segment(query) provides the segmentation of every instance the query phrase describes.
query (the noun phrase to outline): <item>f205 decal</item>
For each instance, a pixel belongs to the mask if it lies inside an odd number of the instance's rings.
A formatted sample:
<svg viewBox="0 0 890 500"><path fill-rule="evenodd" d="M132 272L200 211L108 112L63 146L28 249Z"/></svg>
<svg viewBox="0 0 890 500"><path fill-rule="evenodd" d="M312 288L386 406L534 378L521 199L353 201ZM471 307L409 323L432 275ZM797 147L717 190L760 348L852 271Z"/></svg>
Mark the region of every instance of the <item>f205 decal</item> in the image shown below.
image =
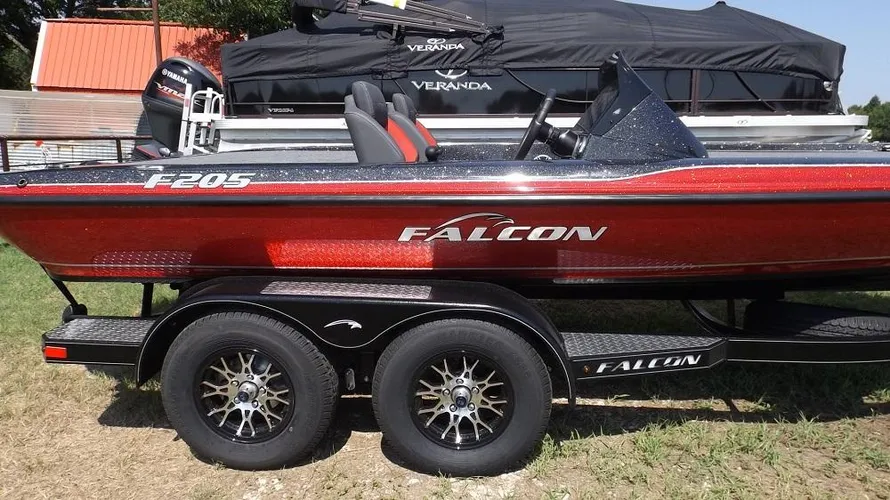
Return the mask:
<svg viewBox="0 0 890 500"><path fill-rule="evenodd" d="M206 174L198 173L158 173L152 175L147 181L144 186L145 189L154 189L160 186L170 186L171 189L213 189L217 188L234 189L239 189L247 187L255 173L235 173L231 174L221 173L210 173Z"/></svg>

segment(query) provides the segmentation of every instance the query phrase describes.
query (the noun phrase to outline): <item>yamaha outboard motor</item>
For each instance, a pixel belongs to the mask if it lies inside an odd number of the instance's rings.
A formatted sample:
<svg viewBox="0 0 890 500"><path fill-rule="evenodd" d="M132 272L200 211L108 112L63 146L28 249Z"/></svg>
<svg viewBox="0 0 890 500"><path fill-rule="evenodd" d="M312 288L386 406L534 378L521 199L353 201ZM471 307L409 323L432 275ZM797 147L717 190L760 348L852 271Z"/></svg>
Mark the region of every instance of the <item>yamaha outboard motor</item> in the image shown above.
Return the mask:
<svg viewBox="0 0 890 500"><path fill-rule="evenodd" d="M181 57L173 57L165 60L157 67L142 94L142 102L154 141L172 151L178 150L182 115L187 82L193 85L193 92L210 88L221 93L221 83L206 67L195 61Z"/></svg>

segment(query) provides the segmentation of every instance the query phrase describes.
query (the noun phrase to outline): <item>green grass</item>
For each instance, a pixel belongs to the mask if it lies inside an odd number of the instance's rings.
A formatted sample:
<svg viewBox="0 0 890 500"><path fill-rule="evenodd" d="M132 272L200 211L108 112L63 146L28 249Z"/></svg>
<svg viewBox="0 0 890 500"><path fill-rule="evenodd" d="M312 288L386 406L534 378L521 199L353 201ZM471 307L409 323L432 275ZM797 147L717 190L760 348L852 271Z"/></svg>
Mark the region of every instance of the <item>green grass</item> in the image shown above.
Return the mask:
<svg viewBox="0 0 890 500"><path fill-rule="evenodd" d="M59 324L62 312L67 302L38 265L9 244L0 242L0 342L13 341L37 342L41 333ZM74 295L80 302L88 305L91 314L110 315L138 315L141 302L141 286L135 284L113 283L70 283L69 287ZM159 287L155 295L155 304L162 304L174 295L165 287Z"/></svg>

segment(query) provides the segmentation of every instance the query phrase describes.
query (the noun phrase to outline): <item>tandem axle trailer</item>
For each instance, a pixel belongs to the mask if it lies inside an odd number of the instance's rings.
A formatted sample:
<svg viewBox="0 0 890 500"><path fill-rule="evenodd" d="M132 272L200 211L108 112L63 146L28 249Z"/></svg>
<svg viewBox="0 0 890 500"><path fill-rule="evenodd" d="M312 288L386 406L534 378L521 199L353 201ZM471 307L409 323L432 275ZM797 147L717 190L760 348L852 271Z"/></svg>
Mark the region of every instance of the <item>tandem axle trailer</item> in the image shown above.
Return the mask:
<svg viewBox="0 0 890 500"><path fill-rule="evenodd" d="M43 352L47 363L132 365L139 384L160 373L162 397L171 424L197 455L240 469L276 468L293 463L311 452L329 428L340 393L370 392L375 415L385 438L401 456L420 470L459 475L482 475L500 473L528 455L545 433L553 397L564 396L574 405L577 381L707 369L728 362L812 363L864 363L890 361L890 316L766 299L749 303L741 326L736 326L732 301L728 301L729 322L722 322L692 302L683 302L698 324L699 331L670 334L560 331L533 301L505 287L486 283L436 280L346 280L235 277L214 279L183 289L178 299L162 315L151 315L152 285L145 285L141 317L94 317L57 281L70 303L62 325L43 335ZM565 394L554 394L554 387L564 387Z"/></svg>

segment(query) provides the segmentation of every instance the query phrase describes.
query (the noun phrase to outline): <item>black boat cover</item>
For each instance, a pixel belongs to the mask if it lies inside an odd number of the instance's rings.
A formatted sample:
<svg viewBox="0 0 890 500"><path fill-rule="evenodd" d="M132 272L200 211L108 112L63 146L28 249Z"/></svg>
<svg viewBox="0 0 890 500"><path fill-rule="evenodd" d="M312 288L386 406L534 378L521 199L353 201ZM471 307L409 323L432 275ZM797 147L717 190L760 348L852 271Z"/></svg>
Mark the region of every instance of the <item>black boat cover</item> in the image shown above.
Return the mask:
<svg viewBox="0 0 890 500"><path fill-rule="evenodd" d="M338 13L346 11L346 0L294 0L295 19L307 19L306 8L320 8L333 12L316 23L224 46L222 52L222 71L227 82L267 78L286 79L356 75L374 75L385 78L403 77L407 71L458 69L469 70L471 75L498 75L505 69L596 68L613 53L620 50L635 68L675 68L761 72L816 78L837 83L841 78L845 46L790 25L721 3L697 12L640 5L611 0L432 0L423 3L463 13L494 28L489 35L438 32L408 28L404 37L392 38L392 26L358 21L355 15ZM421 18L425 16L379 5L361 7L369 11Z"/></svg>

